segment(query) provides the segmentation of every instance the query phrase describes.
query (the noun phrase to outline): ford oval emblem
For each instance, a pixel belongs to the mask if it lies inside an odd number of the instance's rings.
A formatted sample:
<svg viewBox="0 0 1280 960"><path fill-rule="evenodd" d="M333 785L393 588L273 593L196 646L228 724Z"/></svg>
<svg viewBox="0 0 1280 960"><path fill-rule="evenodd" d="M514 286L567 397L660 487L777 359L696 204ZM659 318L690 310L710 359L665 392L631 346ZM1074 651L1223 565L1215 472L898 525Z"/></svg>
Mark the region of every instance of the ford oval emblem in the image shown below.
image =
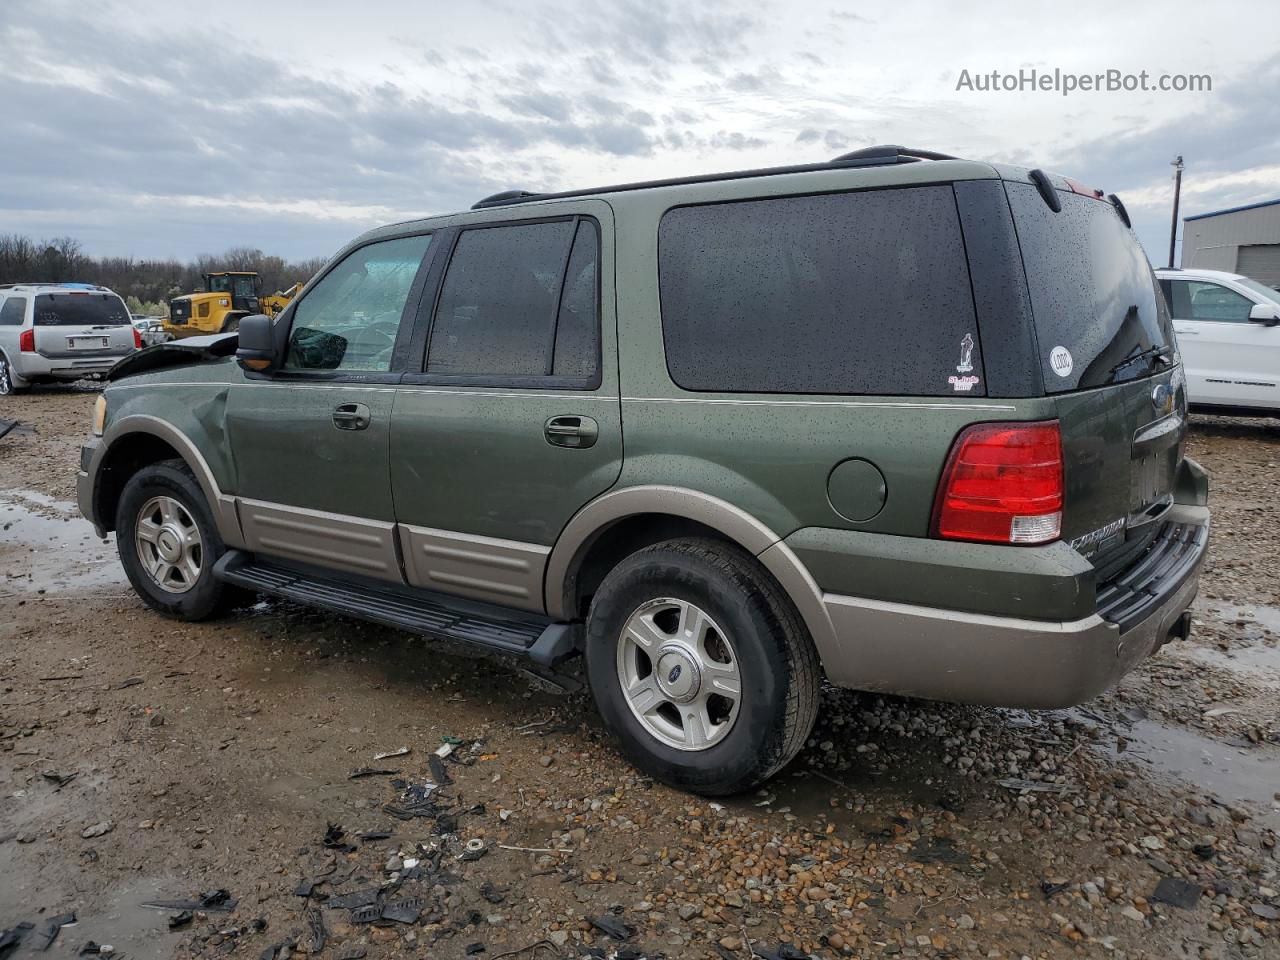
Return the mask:
<svg viewBox="0 0 1280 960"><path fill-rule="evenodd" d="M1151 396L1152 405L1156 414L1162 416L1172 412L1174 405L1174 390L1167 384L1162 383L1153 388Z"/></svg>
<svg viewBox="0 0 1280 960"><path fill-rule="evenodd" d="M676 665L670 670L668 677L668 684L674 684L677 680L682 672L682 668L680 665Z"/></svg>

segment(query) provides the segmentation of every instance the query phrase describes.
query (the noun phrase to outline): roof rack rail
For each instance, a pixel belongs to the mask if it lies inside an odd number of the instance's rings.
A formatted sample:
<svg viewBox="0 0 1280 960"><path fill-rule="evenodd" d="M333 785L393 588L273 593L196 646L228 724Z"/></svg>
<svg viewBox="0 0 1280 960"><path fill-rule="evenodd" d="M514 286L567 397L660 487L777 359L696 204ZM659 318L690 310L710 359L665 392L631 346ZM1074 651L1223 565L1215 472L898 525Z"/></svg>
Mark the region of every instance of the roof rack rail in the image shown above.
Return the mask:
<svg viewBox="0 0 1280 960"><path fill-rule="evenodd" d="M495 206L541 196L541 194L522 190L509 190L496 193L484 198L472 205L472 209L481 209L491 206Z"/></svg>
<svg viewBox="0 0 1280 960"><path fill-rule="evenodd" d="M471 209L481 209L530 201L567 199L608 193L789 174L832 170L850 167L873 166L922 160L953 160L958 158L946 154L892 145L884 145L861 149L823 162L754 169L618 184L588 189L539 193L517 190L504 191L484 198L473 205Z"/></svg>
<svg viewBox="0 0 1280 960"><path fill-rule="evenodd" d="M857 160L877 159L894 162L914 162L920 160L952 160L960 158L939 152L906 147L901 145L875 145L849 152L833 158L831 163L836 164Z"/></svg>
<svg viewBox="0 0 1280 960"><path fill-rule="evenodd" d="M0 284L0 289L8 289L18 287L56 287L89 290L106 290L107 288L99 284L92 284L80 282L36 281L19 281L4 284Z"/></svg>

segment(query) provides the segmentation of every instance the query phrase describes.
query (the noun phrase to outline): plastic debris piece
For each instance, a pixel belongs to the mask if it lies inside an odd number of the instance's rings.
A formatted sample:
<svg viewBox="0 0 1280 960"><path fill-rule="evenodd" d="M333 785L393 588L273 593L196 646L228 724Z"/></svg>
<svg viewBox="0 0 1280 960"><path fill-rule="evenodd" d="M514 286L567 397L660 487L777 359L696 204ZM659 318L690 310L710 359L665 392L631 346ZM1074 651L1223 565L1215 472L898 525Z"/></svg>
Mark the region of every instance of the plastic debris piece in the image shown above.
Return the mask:
<svg viewBox="0 0 1280 960"><path fill-rule="evenodd" d="M76 922L76 915L73 911L47 919L44 926L35 936L34 945L36 949L43 951L48 949L57 937L62 927Z"/></svg>
<svg viewBox="0 0 1280 960"><path fill-rule="evenodd" d="M392 835L392 831L388 830L373 830L366 831L358 835L359 839L364 842L369 842L389 839Z"/></svg>
<svg viewBox="0 0 1280 960"><path fill-rule="evenodd" d="M323 880L309 880L304 878L298 883L293 892L295 896L309 898L312 894L316 886L323 882Z"/></svg>
<svg viewBox="0 0 1280 960"><path fill-rule="evenodd" d="M190 910L184 910L172 915L168 919L168 926L170 930L179 929L191 923L194 918L194 913Z"/></svg>
<svg viewBox="0 0 1280 960"><path fill-rule="evenodd" d="M328 933L321 910L313 908L307 911L306 919L311 937L308 953L317 954L323 951L327 941Z"/></svg>
<svg viewBox="0 0 1280 960"><path fill-rule="evenodd" d="M1198 903L1203 893L1203 887L1175 877L1165 877L1161 878L1150 898L1151 900L1165 903L1184 909L1194 908Z"/></svg>
<svg viewBox="0 0 1280 960"><path fill-rule="evenodd" d="M442 743L453 746L460 746L465 742L462 738L451 735L445 735L441 737Z"/></svg>
<svg viewBox="0 0 1280 960"><path fill-rule="evenodd" d="M593 927L613 939L619 941L624 941L630 938L634 933L633 928L616 918L606 915L601 916L591 916L585 917Z"/></svg>
<svg viewBox="0 0 1280 960"><path fill-rule="evenodd" d="M382 769L370 767L360 767L351 771L347 778L352 780L375 776L394 776L399 774L401 770L395 769Z"/></svg>
<svg viewBox="0 0 1280 960"><path fill-rule="evenodd" d="M386 759L395 757L404 756L410 753L410 748L405 745L397 749L377 754L372 758L375 762Z"/></svg>
<svg viewBox="0 0 1280 960"><path fill-rule="evenodd" d="M433 777L437 783L443 786L448 786L453 782L444 765L442 758L433 754L428 756L428 765Z"/></svg>
<svg viewBox="0 0 1280 960"><path fill-rule="evenodd" d="M354 924L370 923L382 917L382 909L381 905L375 903L366 906L362 906L351 911L350 922Z"/></svg>
<svg viewBox="0 0 1280 960"><path fill-rule="evenodd" d="M238 901L230 896L226 889L218 889L202 894L198 899L190 900L160 900L144 902L141 906L149 908L171 911L179 911L190 910L229 912L235 909Z"/></svg>
<svg viewBox="0 0 1280 960"><path fill-rule="evenodd" d="M1011 790L1031 792L1040 792L1064 794L1077 792L1080 787L1070 784L1063 784L1014 778L1008 778L995 781L998 785Z"/></svg>
<svg viewBox="0 0 1280 960"><path fill-rule="evenodd" d="M26 935L34 926L30 921L23 921L10 928L0 931L0 958L6 957L19 946Z"/></svg>
<svg viewBox="0 0 1280 960"><path fill-rule="evenodd" d="M343 842L346 833L340 825L329 823L322 841L324 847L346 853L352 852L357 849L355 845Z"/></svg>
<svg viewBox="0 0 1280 960"><path fill-rule="evenodd" d="M488 902L496 905L504 902L508 887L499 887L488 881L485 881L480 888L480 895Z"/></svg>
<svg viewBox="0 0 1280 960"><path fill-rule="evenodd" d="M55 771L46 771L41 774L42 778L56 784L59 789L77 777L79 773L75 772L67 774L61 774Z"/></svg>
<svg viewBox="0 0 1280 960"><path fill-rule="evenodd" d="M468 862L476 861L485 855L488 851L486 846L483 840L479 838L472 838L466 843L464 852L459 855L457 859Z"/></svg>
<svg viewBox="0 0 1280 960"><path fill-rule="evenodd" d="M330 897L326 902L327 907L335 909L357 909L377 903L378 893L376 889L370 888Z"/></svg>
<svg viewBox="0 0 1280 960"><path fill-rule="evenodd" d="M421 898L414 897L385 903L382 908L381 915L382 919L408 924L413 924L418 922L424 902Z"/></svg>
<svg viewBox="0 0 1280 960"><path fill-rule="evenodd" d="M479 942L475 942L468 945L465 949L465 954L468 956L472 956L484 953L486 950L485 944Z"/></svg>

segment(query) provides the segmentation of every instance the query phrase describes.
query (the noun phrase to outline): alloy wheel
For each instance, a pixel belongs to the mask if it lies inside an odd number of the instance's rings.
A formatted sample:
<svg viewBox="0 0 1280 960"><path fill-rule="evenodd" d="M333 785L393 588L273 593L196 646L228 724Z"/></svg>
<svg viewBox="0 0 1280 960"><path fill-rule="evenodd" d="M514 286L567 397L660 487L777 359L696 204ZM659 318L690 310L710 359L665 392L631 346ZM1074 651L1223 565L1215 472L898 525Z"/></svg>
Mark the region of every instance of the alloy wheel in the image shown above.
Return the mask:
<svg viewBox="0 0 1280 960"><path fill-rule="evenodd" d="M177 499L167 496L157 496L147 501L139 512L135 525L135 540L138 557L143 568L157 586L170 593L184 593L194 587L202 571L203 557L203 544L199 529L187 508Z"/></svg>
<svg viewBox="0 0 1280 960"><path fill-rule="evenodd" d="M742 681L738 660L731 639L704 610L685 600L665 598L649 601L637 608L626 621L617 648L617 674L621 690L633 714L649 734L670 747L685 751L702 751L715 745L728 734L738 716L742 698Z"/></svg>

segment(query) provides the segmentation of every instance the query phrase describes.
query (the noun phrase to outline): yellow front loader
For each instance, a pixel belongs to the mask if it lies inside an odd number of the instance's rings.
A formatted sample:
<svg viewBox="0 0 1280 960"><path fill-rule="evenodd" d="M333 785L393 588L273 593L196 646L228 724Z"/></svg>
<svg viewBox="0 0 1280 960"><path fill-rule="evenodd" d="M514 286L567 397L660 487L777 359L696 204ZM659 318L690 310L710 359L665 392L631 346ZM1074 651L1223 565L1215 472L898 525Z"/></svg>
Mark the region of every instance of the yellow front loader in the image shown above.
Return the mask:
<svg viewBox="0 0 1280 960"><path fill-rule="evenodd" d="M258 296L259 274L249 271L223 271L204 274L204 291L172 298L169 303L169 317L163 321L163 330L172 339L237 331L240 318L251 314L264 313L273 317L284 309L301 288L302 284L298 282L286 290L262 297Z"/></svg>

